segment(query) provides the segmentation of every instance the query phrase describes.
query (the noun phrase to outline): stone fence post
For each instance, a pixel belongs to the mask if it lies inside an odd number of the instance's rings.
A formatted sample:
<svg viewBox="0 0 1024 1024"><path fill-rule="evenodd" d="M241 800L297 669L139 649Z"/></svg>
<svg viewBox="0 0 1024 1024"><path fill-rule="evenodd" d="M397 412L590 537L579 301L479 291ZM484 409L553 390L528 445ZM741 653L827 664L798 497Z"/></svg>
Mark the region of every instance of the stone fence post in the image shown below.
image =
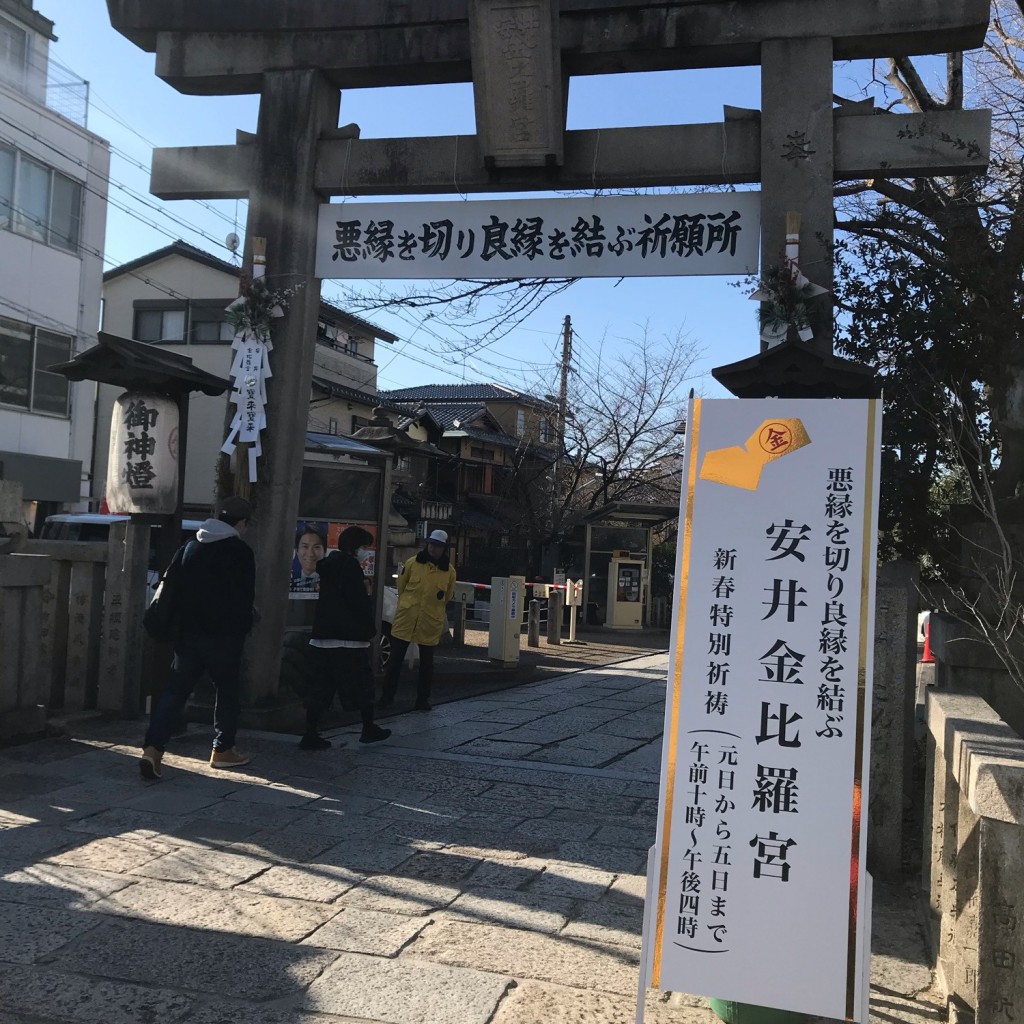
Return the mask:
<svg viewBox="0 0 1024 1024"><path fill-rule="evenodd" d="M1024 892L1024 742L979 695L931 690L927 702L929 807L924 829L923 881L929 896L933 940L938 932L937 974L958 1020L973 1019L981 1024L1024 1017L1024 916L1021 897Z"/></svg>

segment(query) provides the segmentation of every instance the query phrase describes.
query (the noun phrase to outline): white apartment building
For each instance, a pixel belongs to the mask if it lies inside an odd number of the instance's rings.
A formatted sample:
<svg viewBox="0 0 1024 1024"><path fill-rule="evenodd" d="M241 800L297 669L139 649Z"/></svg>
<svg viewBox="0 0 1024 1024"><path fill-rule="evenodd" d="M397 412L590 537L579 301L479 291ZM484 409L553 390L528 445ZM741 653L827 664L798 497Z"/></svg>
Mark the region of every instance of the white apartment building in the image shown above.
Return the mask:
<svg viewBox="0 0 1024 1024"><path fill-rule="evenodd" d="M231 367L233 330L225 321L225 308L238 297L241 268L179 240L106 272L103 278L104 312L102 330L107 334L151 344L189 358L201 370L226 378ZM398 337L325 301L321 303L308 405L289 412L306 420L307 430L316 435L348 435L368 422L380 400L377 390L376 344L396 342ZM228 395L212 397L195 392L190 396L184 503L186 510L199 515L215 499L216 467L224 437ZM104 383L97 396L94 459L93 508L99 507L105 495L112 408L122 389Z"/></svg>
<svg viewBox="0 0 1024 1024"><path fill-rule="evenodd" d="M87 84L49 61L54 23L35 10L32 0L0 0L0 478L22 483L26 522L37 527L45 515L68 507L84 509L92 486L92 445L96 386L89 381L73 384L46 369L94 345L99 322L109 165L109 143L86 129Z"/></svg>

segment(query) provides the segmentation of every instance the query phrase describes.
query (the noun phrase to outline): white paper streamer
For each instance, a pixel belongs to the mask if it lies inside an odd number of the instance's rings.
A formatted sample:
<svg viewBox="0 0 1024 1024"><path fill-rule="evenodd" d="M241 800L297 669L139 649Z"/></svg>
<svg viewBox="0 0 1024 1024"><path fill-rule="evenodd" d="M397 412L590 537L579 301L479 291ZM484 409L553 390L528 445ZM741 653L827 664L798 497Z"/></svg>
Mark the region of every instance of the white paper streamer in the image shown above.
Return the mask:
<svg viewBox="0 0 1024 1024"><path fill-rule="evenodd" d="M254 484L257 479L257 459L262 453L260 433L266 426L266 379L272 376L269 361L269 354L273 347L269 340L265 342L246 333L236 335L232 343L234 354L230 374L235 384L230 399L237 407L228 434L221 450L225 454L232 455L238 443L249 443L248 460L249 481Z"/></svg>

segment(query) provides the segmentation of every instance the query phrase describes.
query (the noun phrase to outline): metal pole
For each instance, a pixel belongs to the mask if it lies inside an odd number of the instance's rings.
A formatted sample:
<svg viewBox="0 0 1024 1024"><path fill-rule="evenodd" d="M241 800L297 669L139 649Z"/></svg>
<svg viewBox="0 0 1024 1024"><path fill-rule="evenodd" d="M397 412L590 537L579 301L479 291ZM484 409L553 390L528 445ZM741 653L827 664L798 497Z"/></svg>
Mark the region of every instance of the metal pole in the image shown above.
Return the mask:
<svg viewBox="0 0 1024 1024"><path fill-rule="evenodd" d="M457 609L453 631L454 645L458 647L465 647L465 631L466 625L467 607L465 601L459 601L457 605Z"/></svg>

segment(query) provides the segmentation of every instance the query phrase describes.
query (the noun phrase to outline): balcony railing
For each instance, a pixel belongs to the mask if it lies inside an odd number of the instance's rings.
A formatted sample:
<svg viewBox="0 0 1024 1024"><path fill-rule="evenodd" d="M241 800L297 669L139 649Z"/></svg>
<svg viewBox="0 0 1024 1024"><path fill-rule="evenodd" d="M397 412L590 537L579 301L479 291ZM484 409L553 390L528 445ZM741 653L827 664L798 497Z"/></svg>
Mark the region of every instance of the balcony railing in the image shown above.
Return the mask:
<svg viewBox="0 0 1024 1024"><path fill-rule="evenodd" d="M0 83L15 89L63 117L83 128L87 127L89 99L89 83L58 62L33 55L28 61L16 64L9 60L0 60Z"/></svg>

